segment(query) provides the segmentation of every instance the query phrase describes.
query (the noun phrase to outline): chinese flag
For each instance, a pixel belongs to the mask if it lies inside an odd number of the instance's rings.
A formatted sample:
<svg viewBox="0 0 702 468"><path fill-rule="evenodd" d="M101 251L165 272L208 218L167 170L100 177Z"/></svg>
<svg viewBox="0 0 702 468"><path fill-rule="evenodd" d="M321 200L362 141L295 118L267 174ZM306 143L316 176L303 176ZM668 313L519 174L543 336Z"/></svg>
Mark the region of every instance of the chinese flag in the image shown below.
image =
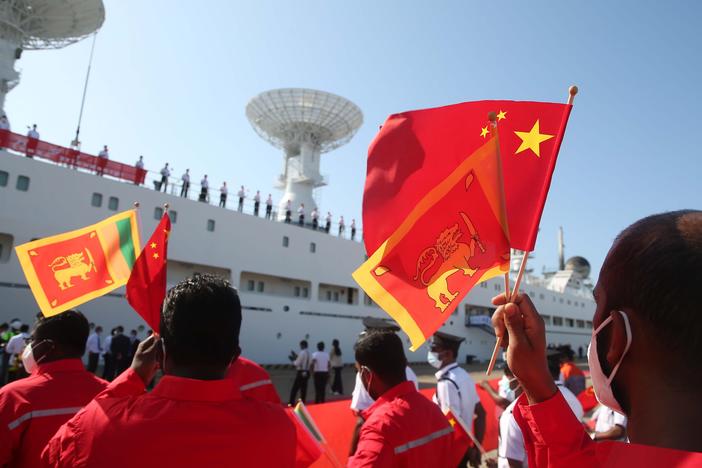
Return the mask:
<svg viewBox="0 0 702 468"><path fill-rule="evenodd" d="M128 302L157 334L159 330L161 308L166 292L166 271L168 239L171 229L171 224L169 216L166 212L146 244L133 267L131 275L127 283L126 292Z"/></svg>
<svg viewBox="0 0 702 468"><path fill-rule="evenodd" d="M379 247L368 260L353 273L354 279L379 306L395 319L409 337L414 351L443 324L463 298L475 284L508 271L510 247L497 137L488 136L487 140L471 153L465 154L463 160L416 201L398 226Z"/></svg>
<svg viewBox="0 0 702 468"><path fill-rule="evenodd" d="M363 207L364 242L369 255L377 250L382 244L401 224L424 195L454 171L457 166L490 136L485 116L492 111L497 112L497 118L505 188L505 195L511 246L516 249L527 251L533 250L540 220L560 146L572 106L567 104L509 101L480 101L390 115L369 148Z"/></svg>
<svg viewBox="0 0 702 468"><path fill-rule="evenodd" d="M464 423L450 411L449 409L445 415L453 429L454 429L453 436L452 450L455 461L454 466L458 466L463 457L467 451L473 444L472 440L465 427L464 428Z"/></svg>
<svg viewBox="0 0 702 468"><path fill-rule="evenodd" d="M17 256L38 305L44 316L50 317L108 293L126 284L130 274L140 247L135 210L127 210L90 226L23 244L16 247Z"/></svg>

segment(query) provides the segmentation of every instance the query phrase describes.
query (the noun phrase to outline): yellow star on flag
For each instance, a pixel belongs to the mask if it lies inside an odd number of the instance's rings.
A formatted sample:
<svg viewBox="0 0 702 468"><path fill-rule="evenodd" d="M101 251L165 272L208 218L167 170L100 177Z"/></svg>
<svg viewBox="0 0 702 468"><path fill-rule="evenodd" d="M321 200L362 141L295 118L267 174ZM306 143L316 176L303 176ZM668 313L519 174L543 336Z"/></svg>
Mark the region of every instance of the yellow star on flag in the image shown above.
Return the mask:
<svg viewBox="0 0 702 468"><path fill-rule="evenodd" d="M483 127L481 130L480 136L484 138L487 136L488 132L488 127L486 126L487 127Z"/></svg>
<svg viewBox="0 0 702 468"><path fill-rule="evenodd" d="M153 241L150 245L152 249L155 249L157 246L158 245L154 242Z"/></svg>
<svg viewBox="0 0 702 468"><path fill-rule="evenodd" d="M505 111L500 110L497 116L498 121L505 119L506 117L507 112Z"/></svg>
<svg viewBox="0 0 702 468"><path fill-rule="evenodd" d="M154 253L153 256L154 259L158 259L159 257L158 253Z"/></svg>
<svg viewBox="0 0 702 468"><path fill-rule="evenodd" d="M515 133L522 141L519 147L515 153L515 155L530 148L539 158L540 156L540 144L550 139L555 135L542 134L540 133L539 120L537 120L532 128L529 132L523 132L515 131Z"/></svg>

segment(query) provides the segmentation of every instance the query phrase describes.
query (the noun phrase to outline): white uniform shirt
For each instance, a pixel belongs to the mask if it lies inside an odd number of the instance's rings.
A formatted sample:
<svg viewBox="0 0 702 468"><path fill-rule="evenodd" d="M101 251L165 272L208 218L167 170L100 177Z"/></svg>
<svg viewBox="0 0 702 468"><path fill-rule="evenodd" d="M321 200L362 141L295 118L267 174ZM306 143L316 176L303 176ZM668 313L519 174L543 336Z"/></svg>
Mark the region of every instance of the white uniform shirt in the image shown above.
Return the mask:
<svg viewBox="0 0 702 468"><path fill-rule="evenodd" d="M301 350L293 364L297 370L301 370L305 371L308 370L311 363L310 355L308 349Z"/></svg>
<svg viewBox="0 0 702 468"><path fill-rule="evenodd" d="M355 221L356 220L352 220L352 221L350 225L351 228L354 229L355 229L356 226Z"/></svg>
<svg viewBox="0 0 702 468"><path fill-rule="evenodd" d="M135 167L139 169L143 169L144 165L144 163L142 159L140 159L136 162Z"/></svg>
<svg viewBox="0 0 702 468"><path fill-rule="evenodd" d="M311 213L311 218L315 220L318 219L318 211L316 209L312 209L314 210Z"/></svg>
<svg viewBox="0 0 702 468"><path fill-rule="evenodd" d="M500 417L499 424L498 457L498 468L509 468L508 458L514 460L522 462L524 468L528 466L527 456L522 432L513 415L514 406L518 403L516 399L505 410ZM573 393L561 384L557 382L558 388L575 415L580 421L584 413L582 406Z"/></svg>
<svg viewBox="0 0 702 468"><path fill-rule="evenodd" d="M360 412L371 406L375 401L366 390L361 380L359 372L356 376L354 389L352 393L352 399L350 407L352 410ZM418 389L418 383L417 376L408 365L406 368L406 377L407 381L412 381L414 384L416 389Z"/></svg>
<svg viewBox="0 0 702 468"><path fill-rule="evenodd" d="M261 202L260 201L260 195L258 192L254 197L254 201L257 203Z"/></svg>
<svg viewBox="0 0 702 468"><path fill-rule="evenodd" d="M5 130L10 130L10 124L8 120L6 119L0 119L0 129Z"/></svg>
<svg viewBox="0 0 702 468"><path fill-rule="evenodd" d="M596 419L595 432L606 432L612 429L617 425L626 428L627 426L627 417L601 404L595 411L592 416L592 419ZM625 440L623 438L619 440Z"/></svg>
<svg viewBox="0 0 702 468"><path fill-rule="evenodd" d="M220 191L223 195L227 195L228 193L228 189L226 185L222 185L220 189Z"/></svg>
<svg viewBox="0 0 702 468"><path fill-rule="evenodd" d="M188 183L190 182L190 178L189 173L184 173L181 178L181 179L184 183Z"/></svg>
<svg viewBox="0 0 702 468"><path fill-rule="evenodd" d="M111 355L111 344L113 336L111 335L109 335L105 340L104 344L103 353L110 353Z"/></svg>
<svg viewBox="0 0 702 468"><path fill-rule="evenodd" d="M437 381L437 391L433 398L434 402L438 404L444 413L450 409L453 414L459 417L472 429L475 408L476 404L480 402L475 383L468 373L456 363L447 366L435 373Z"/></svg>
<svg viewBox="0 0 702 468"><path fill-rule="evenodd" d="M335 354L330 354L330 364L332 368L343 367L343 361L341 355L334 353Z"/></svg>
<svg viewBox="0 0 702 468"><path fill-rule="evenodd" d="M331 223L332 219L332 217L331 213L328 213L328 214L325 219L327 223Z"/></svg>
<svg viewBox="0 0 702 468"><path fill-rule="evenodd" d="M102 353L102 349L100 345L100 339L96 332L89 335L89 336L86 342L86 347L88 352L97 354Z"/></svg>
<svg viewBox="0 0 702 468"><path fill-rule="evenodd" d="M204 178L203 178L200 183L201 187L205 189L207 189L209 188L209 184L208 179Z"/></svg>
<svg viewBox="0 0 702 468"><path fill-rule="evenodd" d="M170 175L170 171L168 167L164 167L160 172L160 174L164 177L169 177Z"/></svg>
<svg viewBox="0 0 702 468"><path fill-rule="evenodd" d="M272 198L269 196L266 201L266 205L268 206L272 206Z"/></svg>
<svg viewBox="0 0 702 468"><path fill-rule="evenodd" d="M300 206L297 211L298 215L304 215L305 213L304 207Z"/></svg>
<svg viewBox="0 0 702 468"><path fill-rule="evenodd" d="M28 333L24 332L19 334L12 337L8 342L5 349L5 353L12 355L21 355L26 345L26 341L30 336Z"/></svg>
<svg viewBox="0 0 702 468"><path fill-rule="evenodd" d="M314 372L328 372L329 368L329 362L330 358L328 353L324 351L317 351L312 354L312 360L316 362L314 362Z"/></svg>
<svg viewBox="0 0 702 468"><path fill-rule="evenodd" d="M34 139L39 139L40 137L39 132L33 129L30 129L27 134L27 137Z"/></svg>
<svg viewBox="0 0 702 468"><path fill-rule="evenodd" d="M242 189L238 191L238 197L241 198L245 198L245 191Z"/></svg>
<svg viewBox="0 0 702 468"><path fill-rule="evenodd" d="M109 159L109 155L108 150L103 150L99 152L98 157L104 159Z"/></svg>

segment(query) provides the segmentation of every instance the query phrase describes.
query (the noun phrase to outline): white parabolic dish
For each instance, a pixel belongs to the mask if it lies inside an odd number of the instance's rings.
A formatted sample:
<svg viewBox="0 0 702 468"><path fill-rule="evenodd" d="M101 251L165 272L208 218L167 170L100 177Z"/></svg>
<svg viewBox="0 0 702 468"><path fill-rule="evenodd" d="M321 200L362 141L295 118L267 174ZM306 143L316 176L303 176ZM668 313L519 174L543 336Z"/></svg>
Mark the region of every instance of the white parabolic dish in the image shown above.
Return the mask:
<svg viewBox="0 0 702 468"><path fill-rule="evenodd" d="M349 100L334 94L323 91L299 88L283 88L264 92L253 98L246 107L246 115L256 132L264 139L276 147L283 148L301 132L314 135L320 152L328 152L345 144L351 139L363 122L362 111Z"/></svg>
<svg viewBox="0 0 702 468"><path fill-rule="evenodd" d="M22 47L29 50L35 49L59 48L78 41L99 29L105 20L105 10L102 0L4 0L0 6L0 20L5 28L12 29L22 37Z"/></svg>

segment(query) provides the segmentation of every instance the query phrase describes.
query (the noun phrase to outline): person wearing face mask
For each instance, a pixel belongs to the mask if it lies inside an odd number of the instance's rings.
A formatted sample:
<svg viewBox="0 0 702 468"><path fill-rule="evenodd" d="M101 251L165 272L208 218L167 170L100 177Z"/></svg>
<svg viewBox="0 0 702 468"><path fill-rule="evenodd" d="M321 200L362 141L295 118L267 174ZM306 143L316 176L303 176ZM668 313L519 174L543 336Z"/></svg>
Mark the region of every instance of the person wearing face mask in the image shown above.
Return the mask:
<svg viewBox="0 0 702 468"><path fill-rule="evenodd" d="M496 392L486 380L480 382L479 385L483 390L485 390L495 403L497 407L503 410L513 402L516 398L517 393L519 389L518 381L507 365L503 370L504 373L498 384L498 391ZM495 415L499 418L499 415Z"/></svg>
<svg viewBox="0 0 702 468"><path fill-rule="evenodd" d="M363 422L358 439L352 445L347 467L353 468L364 467L448 467L452 465L453 429L439 408L418 392L413 383L406 380L405 372L406 360L401 339L393 332L376 332L362 335L355 345L356 366L364 386L376 402L362 412Z"/></svg>
<svg viewBox="0 0 702 468"><path fill-rule="evenodd" d="M48 441L58 428L69 419L106 387L108 383L85 370L81 360L88 334L88 322L80 312L70 310L54 316L39 319L34 328L30 343L24 348L22 359L25 370L30 374L27 378L18 380L0 389L0 466L25 467L38 467L41 452Z"/></svg>
<svg viewBox="0 0 702 468"><path fill-rule="evenodd" d="M597 306L593 320L594 328L588 352L588 361L595 394L600 403L628 417L629 444L616 441L593 442L569 410L564 398L548 375L545 359L545 325L528 296L520 293L512 303L506 304L504 295L494 298L493 303L499 306L492 319L496 333L507 347L507 360L524 390L515 407L515 418L525 435L529 465L536 467L604 467L615 466L658 467L685 467L702 466L702 439L697 428L702 417L702 403L699 397L702 372L699 357L702 353L702 316L699 312L699 283L702 260L702 211L686 210L649 216L626 228L616 239L603 264L594 293Z"/></svg>
<svg viewBox="0 0 702 468"><path fill-rule="evenodd" d="M449 411L460 418L470 427L472 423L475 438L482 444L485 432L486 414L478 395L475 383L468 373L456 363L460 343L465 339L441 332L436 332L433 336L430 350L428 354L428 363L439 370L434 374L437 380L437 389L433 400L441 409L445 413ZM480 466L481 456L479 449L473 445L468 449L459 466L465 467L467 463L475 467Z"/></svg>
<svg viewBox="0 0 702 468"><path fill-rule="evenodd" d="M233 379L225 377L229 366L240 354L239 341L242 313L238 292L225 280L215 275L198 274L182 281L168 291L162 308L159 327L161 335L151 335L140 344L130 368L119 376L83 410L60 428L49 442L42 454L42 466L66 467L157 466L171 467L190 466L294 467L296 462L296 425L281 406L243 397ZM165 374L150 392L144 391L159 366Z"/></svg>

